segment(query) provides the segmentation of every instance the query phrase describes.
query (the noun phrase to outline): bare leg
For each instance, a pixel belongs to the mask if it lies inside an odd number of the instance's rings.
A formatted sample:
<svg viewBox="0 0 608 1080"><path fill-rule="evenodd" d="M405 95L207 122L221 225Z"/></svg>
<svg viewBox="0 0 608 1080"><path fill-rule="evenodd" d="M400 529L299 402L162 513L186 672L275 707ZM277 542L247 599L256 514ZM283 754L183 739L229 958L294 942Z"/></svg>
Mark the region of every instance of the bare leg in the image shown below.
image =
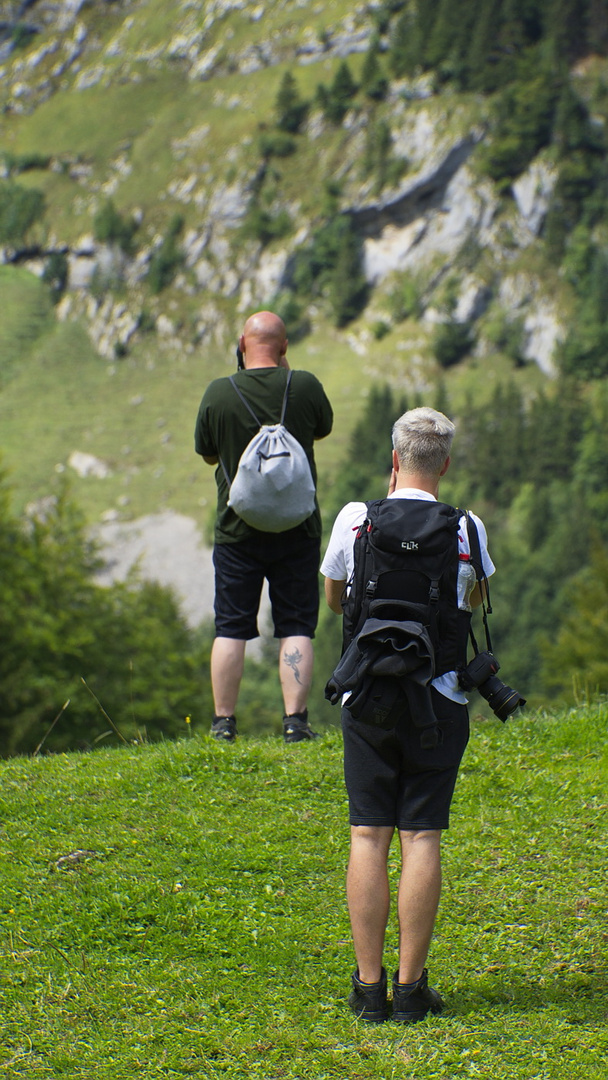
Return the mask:
<svg viewBox="0 0 608 1080"><path fill-rule="evenodd" d="M242 640L220 637L216 637L212 648L211 661L211 675L215 712L217 716L232 716L235 711L243 672L246 642Z"/></svg>
<svg viewBox="0 0 608 1080"><path fill-rule="evenodd" d="M414 982L419 979L425 966L439 903L441 888L441 859L440 854L441 830L425 830L421 831L400 831L402 866L398 897L399 931L399 982L405 984Z"/></svg>
<svg viewBox="0 0 608 1080"><path fill-rule="evenodd" d="M301 712L306 708L312 678L313 664L313 648L311 638L303 636L290 636L280 640L279 665L279 675L284 701L285 715L290 715Z"/></svg>
<svg viewBox="0 0 608 1080"><path fill-rule="evenodd" d="M351 848L347 876L347 896L354 948L361 980L370 983L378 982L381 977L384 941L390 906L390 898L387 865L388 854L394 827L374 826L351 826Z"/></svg>

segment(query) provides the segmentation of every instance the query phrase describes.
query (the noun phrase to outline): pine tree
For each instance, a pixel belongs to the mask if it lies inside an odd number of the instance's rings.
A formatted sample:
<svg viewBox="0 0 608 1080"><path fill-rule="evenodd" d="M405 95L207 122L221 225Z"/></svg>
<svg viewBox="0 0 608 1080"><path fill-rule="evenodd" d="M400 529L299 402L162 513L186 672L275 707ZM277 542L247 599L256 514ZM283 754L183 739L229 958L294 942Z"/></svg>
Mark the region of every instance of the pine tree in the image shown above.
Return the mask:
<svg viewBox="0 0 608 1080"><path fill-rule="evenodd" d="M389 68L395 78L401 78L415 74L417 68L422 66L421 30L419 22L414 14L407 10L398 17L391 32L388 59Z"/></svg>
<svg viewBox="0 0 608 1080"><path fill-rule="evenodd" d="M568 587L564 615L556 635L547 636L542 647L542 659L541 682L547 691L559 693L571 701L608 692L608 622L604 614L608 608L608 548L598 540L593 549L589 566L582 569L571 581Z"/></svg>
<svg viewBox="0 0 608 1080"><path fill-rule="evenodd" d="M388 80L383 73L379 58L379 50L376 42L367 51L361 74L361 88L367 97L375 101L383 100L386 95L388 88Z"/></svg>
<svg viewBox="0 0 608 1080"><path fill-rule="evenodd" d="M466 67L468 75L467 83L470 87L487 92L493 91L498 84L497 57L496 49L497 41L497 28L500 6L500 0L483 0L477 6L478 10L466 59Z"/></svg>
<svg viewBox="0 0 608 1080"><path fill-rule="evenodd" d="M455 71L460 70L462 59L459 46L463 41L462 31L464 27L468 32L463 38L467 42L471 27L472 16L479 20L479 1L474 5L468 0L440 0L439 5L427 5L436 8L436 15L432 24L428 23L429 28L427 40L423 47L425 66L443 71L444 75L448 77ZM482 0L482 3L491 2L493 0ZM424 29L420 32L424 38Z"/></svg>
<svg viewBox="0 0 608 1080"><path fill-rule="evenodd" d="M328 294L336 326L343 327L360 314L365 305L367 285L362 269L361 244L349 217L343 217L335 254L335 262L328 281Z"/></svg>
<svg viewBox="0 0 608 1080"><path fill-rule="evenodd" d="M588 51L603 56L608 56L608 7L605 0L589 0L586 32Z"/></svg>
<svg viewBox="0 0 608 1080"><path fill-rule="evenodd" d="M497 98L494 108L494 127L492 139L480 153L480 163L483 170L495 181L506 185L515 177L521 174L541 148L549 143L551 137L557 90L555 79L552 73L541 68L530 81L518 81L506 87Z"/></svg>
<svg viewBox="0 0 608 1080"><path fill-rule="evenodd" d="M357 92L357 85L354 80L347 62L343 60L337 70L327 93L324 109L325 117L334 124L341 124Z"/></svg>
<svg viewBox="0 0 608 1080"><path fill-rule="evenodd" d="M284 75L280 85L275 104L276 125L279 129L290 134L296 134L299 130L307 113L307 106L300 96L295 78L288 70Z"/></svg>
<svg viewBox="0 0 608 1080"><path fill-rule="evenodd" d="M392 164L396 164L397 158L391 162L392 138L390 127L387 121L380 120L374 123L369 122L366 137L366 146L363 165L363 171L366 176L375 175L374 193L379 194L388 182Z"/></svg>
<svg viewBox="0 0 608 1080"><path fill-rule="evenodd" d="M388 384L372 386L361 415L351 433L346 461L347 467L340 470L332 494L332 503L336 513L344 503L353 500L366 500L386 496L392 465L392 443L391 436L393 424L409 407L405 397L398 398Z"/></svg>
<svg viewBox="0 0 608 1080"><path fill-rule="evenodd" d="M589 0L554 0L548 4L545 25L545 34L553 42L557 57L561 60L565 60L569 64L586 54L590 45L587 34Z"/></svg>

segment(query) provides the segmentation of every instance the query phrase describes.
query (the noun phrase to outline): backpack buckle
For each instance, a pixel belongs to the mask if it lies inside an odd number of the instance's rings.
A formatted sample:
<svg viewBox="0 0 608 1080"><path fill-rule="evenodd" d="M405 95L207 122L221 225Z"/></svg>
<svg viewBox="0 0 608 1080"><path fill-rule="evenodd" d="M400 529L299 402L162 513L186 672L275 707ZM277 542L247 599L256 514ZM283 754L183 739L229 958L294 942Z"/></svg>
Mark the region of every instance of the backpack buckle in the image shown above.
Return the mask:
<svg viewBox="0 0 608 1080"><path fill-rule="evenodd" d="M366 597L373 597L375 593L377 585L377 580L371 579L367 582L365 591Z"/></svg>

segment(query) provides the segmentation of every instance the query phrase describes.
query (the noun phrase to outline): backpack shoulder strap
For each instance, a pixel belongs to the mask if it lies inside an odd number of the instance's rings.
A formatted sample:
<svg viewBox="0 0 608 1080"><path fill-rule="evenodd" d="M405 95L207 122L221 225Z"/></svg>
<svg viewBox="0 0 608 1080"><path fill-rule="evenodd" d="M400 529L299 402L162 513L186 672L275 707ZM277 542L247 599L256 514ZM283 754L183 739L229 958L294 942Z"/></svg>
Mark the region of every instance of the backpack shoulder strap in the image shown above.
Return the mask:
<svg viewBox="0 0 608 1080"><path fill-rule="evenodd" d="M260 421L244 395L238 387L233 376L229 376L229 380L235 391L255 421L259 428L262 426ZM286 411L289 390L291 379L293 373L290 369L287 376L286 385L283 398L279 423L283 424Z"/></svg>
<svg viewBox="0 0 608 1080"><path fill-rule="evenodd" d="M293 372L290 369L288 372L282 406L281 414L279 423L283 426L286 411L289 391L290 384Z"/></svg>
<svg viewBox="0 0 608 1080"><path fill-rule="evenodd" d="M486 604L488 613L493 613L490 602L489 583L483 565L478 531L477 526L473 517L468 511L462 511L466 519L468 537L471 556L471 561L476 573L476 578L478 582L483 582L485 587Z"/></svg>
<svg viewBox="0 0 608 1080"><path fill-rule="evenodd" d="M460 514L465 517L470 551L471 562L475 570L477 582L483 580L485 577L481 555L481 550L478 531L475 521L471 514L467 511L459 511Z"/></svg>
<svg viewBox="0 0 608 1080"><path fill-rule="evenodd" d="M472 564L475 570L477 583L483 582L482 599L483 622L488 649L492 651L491 641L488 622L488 616L492 611L488 579L483 568L478 530L474 519L468 511L460 511L465 516ZM479 651L472 630L469 631L476 654Z"/></svg>
<svg viewBox="0 0 608 1080"><path fill-rule="evenodd" d="M239 389L235 381L233 376L229 376L229 380L235 391L259 427L262 425L251 406L243 394Z"/></svg>
<svg viewBox="0 0 608 1080"><path fill-rule="evenodd" d="M343 605L343 651L356 635L365 617L364 607L366 599L369 607L369 601L366 597L366 591L368 563L368 536L371 525L369 514L371 503L367 502L366 507L366 514L363 520L357 528L353 549L353 569L345 587Z"/></svg>

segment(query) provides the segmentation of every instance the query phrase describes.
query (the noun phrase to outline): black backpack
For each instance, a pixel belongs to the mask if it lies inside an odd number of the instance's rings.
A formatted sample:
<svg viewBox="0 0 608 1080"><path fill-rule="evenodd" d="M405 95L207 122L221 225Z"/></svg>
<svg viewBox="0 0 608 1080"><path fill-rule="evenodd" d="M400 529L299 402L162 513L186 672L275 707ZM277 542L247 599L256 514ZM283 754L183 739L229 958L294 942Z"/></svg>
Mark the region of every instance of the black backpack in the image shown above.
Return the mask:
<svg viewBox="0 0 608 1080"><path fill-rule="evenodd" d="M471 612L458 609L459 523L464 512L435 501L397 498L367 503L367 517L358 530L354 546L354 569L343 599L344 637L342 657L325 688L325 697L334 705L348 695L347 707L353 719L389 730L399 725L406 698L413 724L420 729L421 747L432 750L443 738L435 715L430 691L431 679L466 665L467 642L471 625ZM478 534L474 519L465 512L472 564L478 581L484 578Z"/></svg>
<svg viewBox="0 0 608 1080"><path fill-rule="evenodd" d="M344 621L344 649L355 638L368 618L388 620L408 620L421 623L428 632L434 652L435 678L466 663L466 649L471 613L458 610L457 587L459 558L458 525L463 512L447 504L429 500L396 498L367 502L367 515L356 536L354 547L354 571L343 603Z"/></svg>

